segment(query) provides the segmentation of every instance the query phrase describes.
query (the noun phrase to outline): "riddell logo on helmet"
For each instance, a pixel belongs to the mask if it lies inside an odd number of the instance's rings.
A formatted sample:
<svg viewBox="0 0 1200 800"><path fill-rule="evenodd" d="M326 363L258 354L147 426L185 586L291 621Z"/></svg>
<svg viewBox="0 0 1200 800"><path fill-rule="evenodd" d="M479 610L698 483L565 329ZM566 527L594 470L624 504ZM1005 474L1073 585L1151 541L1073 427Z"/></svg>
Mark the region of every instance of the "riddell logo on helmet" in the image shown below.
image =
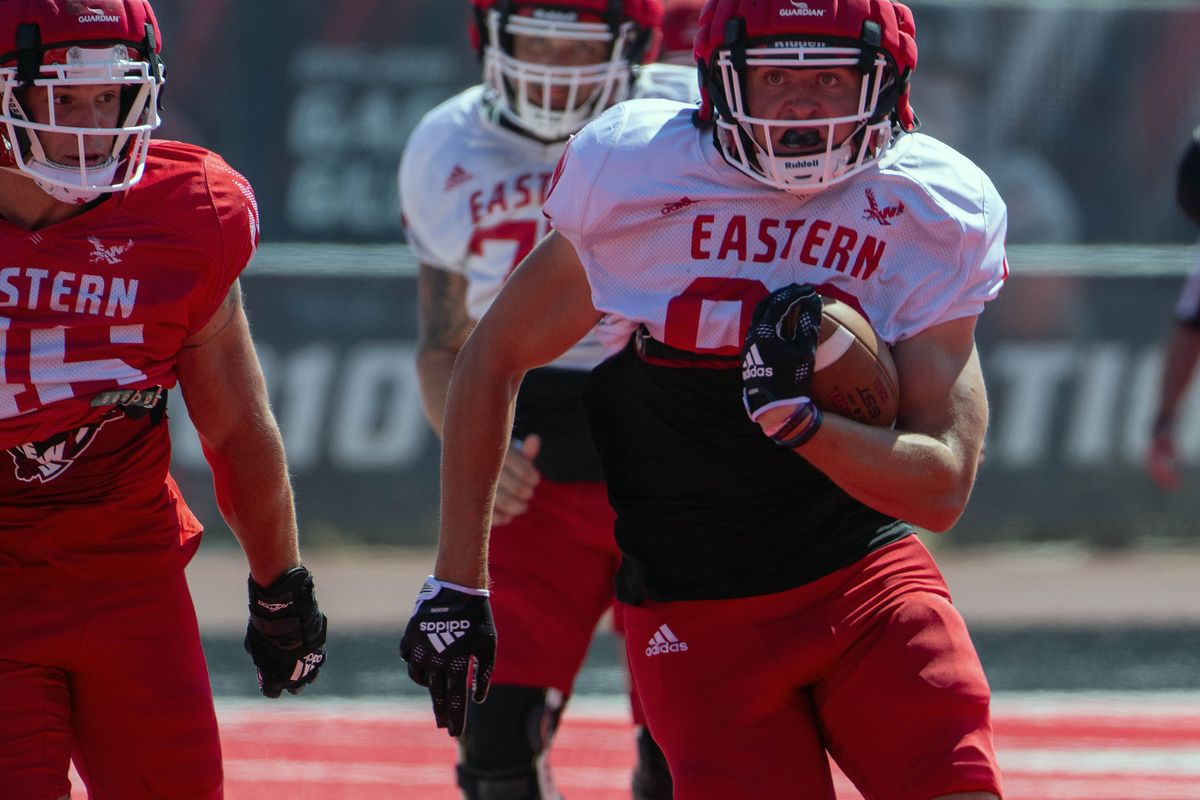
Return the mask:
<svg viewBox="0 0 1200 800"><path fill-rule="evenodd" d="M535 19L539 19L555 21L573 22L578 21L579 17L577 12L569 10L556 10L552 9L534 8L530 16Z"/></svg>
<svg viewBox="0 0 1200 800"><path fill-rule="evenodd" d="M795 16L816 17L825 15L825 9L818 9L810 8L808 4L802 0L790 0L792 8L781 8L779 12L779 16L784 17Z"/></svg>
<svg viewBox="0 0 1200 800"><path fill-rule="evenodd" d="M785 161L784 164L785 169L793 170L796 169L814 169L820 166L819 160L815 159L803 159L796 161Z"/></svg>
<svg viewBox="0 0 1200 800"><path fill-rule="evenodd" d="M780 39L772 42L769 46L776 49L820 48L828 46L828 43L817 40L788 40Z"/></svg>

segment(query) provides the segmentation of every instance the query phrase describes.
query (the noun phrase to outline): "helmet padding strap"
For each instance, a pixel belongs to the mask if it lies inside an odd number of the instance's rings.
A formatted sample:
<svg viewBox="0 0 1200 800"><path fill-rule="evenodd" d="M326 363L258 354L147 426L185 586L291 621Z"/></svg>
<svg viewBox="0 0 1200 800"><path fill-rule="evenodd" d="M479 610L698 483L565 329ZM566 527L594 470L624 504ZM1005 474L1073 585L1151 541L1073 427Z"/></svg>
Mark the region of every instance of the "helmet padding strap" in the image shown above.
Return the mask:
<svg viewBox="0 0 1200 800"><path fill-rule="evenodd" d="M18 81L23 85L29 86L38 78L42 64L42 52L40 29L38 23L23 23L17 26L16 35L16 41L18 49L17 58L17 73Z"/></svg>

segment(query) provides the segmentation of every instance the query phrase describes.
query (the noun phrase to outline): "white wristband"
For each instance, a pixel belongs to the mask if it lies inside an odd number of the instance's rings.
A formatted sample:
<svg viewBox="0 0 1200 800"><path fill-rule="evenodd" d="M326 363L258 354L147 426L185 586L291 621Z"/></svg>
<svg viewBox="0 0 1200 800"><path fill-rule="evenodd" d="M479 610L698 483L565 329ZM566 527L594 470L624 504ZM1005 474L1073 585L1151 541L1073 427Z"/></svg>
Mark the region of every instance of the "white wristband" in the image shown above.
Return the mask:
<svg viewBox="0 0 1200 800"><path fill-rule="evenodd" d="M465 587L461 585L437 579L432 575L428 575L426 579L427 586L431 582L439 586L471 595L486 597L490 596L490 590L486 589Z"/></svg>

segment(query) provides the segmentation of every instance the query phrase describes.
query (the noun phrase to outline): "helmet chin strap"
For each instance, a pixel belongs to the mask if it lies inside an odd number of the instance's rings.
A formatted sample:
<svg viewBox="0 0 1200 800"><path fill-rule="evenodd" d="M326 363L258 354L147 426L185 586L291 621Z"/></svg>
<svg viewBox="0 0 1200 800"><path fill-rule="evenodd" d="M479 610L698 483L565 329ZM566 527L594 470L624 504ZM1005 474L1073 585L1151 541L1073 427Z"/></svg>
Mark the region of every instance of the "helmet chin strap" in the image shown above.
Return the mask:
<svg viewBox="0 0 1200 800"><path fill-rule="evenodd" d="M91 202L106 192L101 189L91 189L80 186L64 186L59 182L70 176L76 176L80 174L77 168L36 160L26 162L27 174L37 186L57 201L73 205L81 205ZM102 166L85 168L89 183L105 185L111 183L119 165L117 159L111 158Z"/></svg>
<svg viewBox="0 0 1200 800"><path fill-rule="evenodd" d="M37 186L57 201L72 205L81 205L91 202L109 190L89 186L103 187L112 183L120 162L115 156L110 155L101 165L85 167L82 174L86 176L86 181L80 180L81 172L78 167L58 163L50 159L35 132L29 131L30 156L24 163L25 169Z"/></svg>
<svg viewBox="0 0 1200 800"><path fill-rule="evenodd" d="M815 175L829 177L836 176L850 163L854 156L854 149L848 141L832 151L821 151L813 154L788 156L770 155L756 143L757 158L761 167L786 185L791 183L794 179ZM815 189L810 185L786 190L806 195L814 193Z"/></svg>

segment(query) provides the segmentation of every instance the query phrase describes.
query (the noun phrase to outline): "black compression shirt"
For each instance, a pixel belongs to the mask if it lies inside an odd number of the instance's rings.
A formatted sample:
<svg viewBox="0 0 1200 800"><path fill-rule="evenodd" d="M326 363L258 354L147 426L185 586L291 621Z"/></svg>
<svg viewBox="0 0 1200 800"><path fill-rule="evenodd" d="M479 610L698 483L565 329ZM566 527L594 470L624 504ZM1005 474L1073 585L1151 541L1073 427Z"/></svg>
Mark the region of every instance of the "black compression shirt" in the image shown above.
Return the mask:
<svg viewBox="0 0 1200 800"><path fill-rule="evenodd" d="M911 525L873 510L850 497L796 453L774 444L746 415L741 402L740 369L649 364L631 346L598 366L587 381L584 403L608 481L609 497L617 513L616 537L624 558L617 580L617 596L625 602L734 598L783 591L808 583L856 561L873 550L913 533Z"/></svg>

